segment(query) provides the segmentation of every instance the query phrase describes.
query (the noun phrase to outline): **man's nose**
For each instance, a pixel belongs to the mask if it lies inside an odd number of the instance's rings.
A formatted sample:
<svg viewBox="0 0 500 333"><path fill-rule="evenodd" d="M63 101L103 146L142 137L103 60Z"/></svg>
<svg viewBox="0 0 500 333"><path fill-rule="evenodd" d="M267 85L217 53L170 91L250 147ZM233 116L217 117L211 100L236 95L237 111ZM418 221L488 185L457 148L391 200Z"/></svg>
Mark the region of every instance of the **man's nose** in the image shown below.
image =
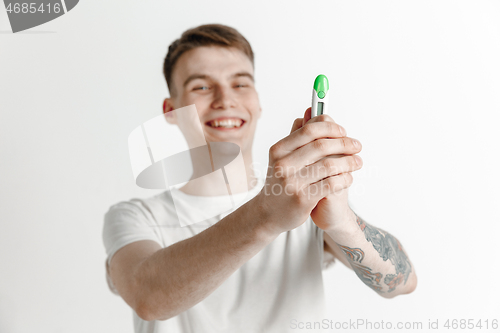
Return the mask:
<svg viewBox="0 0 500 333"><path fill-rule="evenodd" d="M229 87L223 86L216 86L215 89L214 99L212 107L216 109L228 109L236 106L235 104L234 97L233 93Z"/></svg>

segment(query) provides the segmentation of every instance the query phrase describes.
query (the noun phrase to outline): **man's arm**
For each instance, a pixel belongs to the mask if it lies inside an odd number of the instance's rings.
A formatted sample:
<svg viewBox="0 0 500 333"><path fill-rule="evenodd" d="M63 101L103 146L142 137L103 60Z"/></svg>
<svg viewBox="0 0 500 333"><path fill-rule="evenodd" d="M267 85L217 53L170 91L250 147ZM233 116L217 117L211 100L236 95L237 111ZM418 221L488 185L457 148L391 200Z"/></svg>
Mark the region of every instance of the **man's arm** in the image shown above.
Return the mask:
<svg viewBox="0 0 500 333"><path fill-rule="evenodd" d="M328 245L328 250L347 266L352 268L360 279L367 285L384 297L391 298L397 295L411 293L416 287L417 281L415 270L401 244L395 237L383 230L370 225L351 211L352 215L346 218L345 223L324 231L324 240Z"/></svg>
<svg viewBox="0 0 500 333"><path fill-rule="evenodd" d="M233 273L279 235L268 228L268 217L258 215L261 210L254 198L212 226L192 237L163 248L154 241L139 241L123 247L113 256L110 265L110 276L121 297L135 310L139 317L145 320L166 320L194 306L213 292Z"/></svg>
<svg viewBox="0 0 500 333"><path fill-rule="evenodd" d="M324 234L324 251L329 253L333 255L335 259L339 260L341 262L348 268L352 270L352 267L347 259L347 258L340 248L331 238L325 231Z"/></svg>
<svg viewBox="0 0 500 333"><path fill-rule="evenodd" d="M343 177L332 177L322 180L319 172L312 173L310 177L298 177L295 171L300 170L310 163L318 160L315 140L325 137L343 137L343 128L332 122L312 123L300 128L304 118L297 118L294 122L290 134L269 148L269 166L264 187L259 194L217 223L196 235L162 249L159 245L151 241L143 241L129 244L115 253L110 264L110 276L117 290L122 297L143 320L166 320L194 306L216 290L229 276L282 233L296 228L304 223L318 203L328 193L333 194L337 186L344 183ZM315 162L313 168L322 168L321 162ZM311 107L304 112L310 115ZM275 194L275 188L281 189Z"/></svg>

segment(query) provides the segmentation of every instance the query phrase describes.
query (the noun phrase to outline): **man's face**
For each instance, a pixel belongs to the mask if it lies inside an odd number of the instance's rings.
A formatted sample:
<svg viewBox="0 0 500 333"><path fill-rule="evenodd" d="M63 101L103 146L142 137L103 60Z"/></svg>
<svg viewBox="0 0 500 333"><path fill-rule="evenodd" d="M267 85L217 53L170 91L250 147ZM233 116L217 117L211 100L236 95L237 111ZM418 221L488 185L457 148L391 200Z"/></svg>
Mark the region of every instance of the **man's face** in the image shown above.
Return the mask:
<svg viewBox="0 0 500 333"><path fill-rule="evenodd" d="M195 103L206 140L211 142L220 141L232 142L238 144L243 152L251 150L257 121L261 114L260 104L253 80L253 67L248 57L238 49L214 46L206 46L193 49L183 54L175 64L172 76L173 96L165 100L165 112ZM173 112L167 114L167 120L171 123L177 123Z"/></svg>

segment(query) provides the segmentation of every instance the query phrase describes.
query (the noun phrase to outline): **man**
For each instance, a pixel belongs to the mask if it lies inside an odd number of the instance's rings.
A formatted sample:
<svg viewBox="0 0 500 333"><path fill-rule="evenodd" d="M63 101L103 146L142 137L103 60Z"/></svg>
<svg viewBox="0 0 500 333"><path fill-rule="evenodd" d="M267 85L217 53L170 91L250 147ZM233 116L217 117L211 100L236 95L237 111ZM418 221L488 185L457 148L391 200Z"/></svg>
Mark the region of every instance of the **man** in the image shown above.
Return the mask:
<svg viewBox="0 0 500 333"><path fill-rule="evenodd" d="M356 155L361 149L360 142L346 136L346 131L326 114L311 119L309 107L303 117L295 120L290 134L270 147L268 173L266 179L258 179L252 167L252 145L257 122L262 112L254 83L253 51L245 38L232 28L221 25L203 25L184 32L180 39L171 44L163 66L171 97L164 100L163 111L168 122L178 125L188 141L189 132L172 111L195 103L206 142L232 142L240 146L244 164L237 181L231 184L232 197L239 198L249 194L250 199L226 216L182 228L175 220L175 210L191 214L192 207L210 207L227 198L226 189L216 185L214 178L202 177L181 187L144 200L134 199L113 205L106 214L103 237L108 256L107 269L110 284L134 311L135 332L289 332L293 322L322 319L324 304L322 269L335 258L354 270L360 279L384 298L412 292L416 286L415 270L398 240L388 233L367 223L353 212L348 205L347 193L353 179L351 172L361 168L361 159ZM175 208L172 201L174 193L176 197Z"/></svg>

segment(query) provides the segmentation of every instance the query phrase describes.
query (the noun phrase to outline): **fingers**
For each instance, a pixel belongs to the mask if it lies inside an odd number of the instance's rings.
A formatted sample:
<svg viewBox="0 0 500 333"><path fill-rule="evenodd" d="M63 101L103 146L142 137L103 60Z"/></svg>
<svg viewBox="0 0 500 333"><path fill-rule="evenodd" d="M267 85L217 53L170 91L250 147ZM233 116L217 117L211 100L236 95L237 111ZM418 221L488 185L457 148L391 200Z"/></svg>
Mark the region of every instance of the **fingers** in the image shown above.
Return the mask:
<svg viewBox="0 0 500 333"><path fill-rule="evenodd" d="M310 107L305 111L304 116L304 118L299 118L295 119L295 120L292 127L291 133L303 126L310 118L311 120L311 107Z"/></svg>
<svg viewBox="0 0 500 333"><path fill-rule="evenodd" d="M300 187L307 187L325 178L339 175L345 173L349 173L361 169L363 164L361 158L356 155L344 156L346 155L331 155L303 168L297 168L285 159L283 159L277 162L274 169L277 177L287 179Z"/></svg>
<svg viewBox="0 0 500 333"><path fill-rule="evenodd" d="M346 158L355 161L351 155L361 152L361 143L357 140L352 138L346 137L346 132L343 127L335 123L329 115L320 115L311 119L311 107L304 112L304 118L297 118L294 122L289 136L279 141L270 148L270 159L275 163L279 161L279 166L288 168L287 174L294 174L300 171L310 172L312 170L317 171L322 167L328 166L329 171L315 172L317 178L312 178L308 180L304 180L304 183L311 184L323 178L344 172L354 171L358 169L350 169L346 167ZM340 164L337 165L336 170L332 170L333 166L330 159L335 155L347 155L344 159L340 159Z"/></svg>
<svg viewBox="0 0 500 333"><path fill-rule="evenodd" d="M335 122L333 118L327 114L323 114L312 118L310 118L308 122L305 123L322 122ZM341 127L343 128L342 125Z"/></svg>
<svg viewBox="0 0 500 333"><path fill-rule="evenodd" d="M319 199L326 196L326 195L339 192L351 186L353 182L353 178L351 172L343 173L338 175L329 177L317 182L310 185L307 189L307 191L312 198Z"/></svg>
<svg viewBox="0 0 500 333"><path fill-rule="evenodd" d="M290 132L291 133L292 133L301 127L303 122L303 118L296 118L292 126L292 128Z"/></svg>
<svg viewBox="0 0 500 333"><path fill-rule="evenodd" d="M302 125L303 127L311 118L311 116L312 110L310 106L308 109L306 109L303 120Z"/></svg>
<svg viewBox="0 0 500 333"><path fill-rule="evenodd" d="M331 122L335 123L335 120L334 122L333 118L326 114L324 114L311 118L310 119L307 123L310 124L316 122ZM347 134L345 128L344 128L340 125L338 125L345 136Z"/></svg>
<svg viewBox="0 0 500 333"><path fill-rule="evenodd" d="M299 171L298 177L307 177L311 184L319 181L325 178L351 172L358 170L362 168L362 161L360 157L356 155L354 156L343 156L341 157L333 155L324 158L310 165Z"/></svg>
<svg viewBox="0 0 500 333"><path fill-rule="evenodd" d="M277 159L283 158L295 150L316 140L324 138L341 138L345 137L345 130L340 126L334 122L328 121L313 122L310 120L307 124L294 131L288 136L282 139L272 146L270 150L270 157ZM328 154L335 154L332 152ZM327 153L322 156L328 155Z"/></svg>
<svg viewBox="0 0 500 333"><path fill-rule="evenodd" d="M300 169L314 163L323 158L330 155L351 155L359 153L362 148L361 143L355 139L347 137L332 139L318 139L307 144L295 150L283 158L288 162L286 163Z"/></svg>

